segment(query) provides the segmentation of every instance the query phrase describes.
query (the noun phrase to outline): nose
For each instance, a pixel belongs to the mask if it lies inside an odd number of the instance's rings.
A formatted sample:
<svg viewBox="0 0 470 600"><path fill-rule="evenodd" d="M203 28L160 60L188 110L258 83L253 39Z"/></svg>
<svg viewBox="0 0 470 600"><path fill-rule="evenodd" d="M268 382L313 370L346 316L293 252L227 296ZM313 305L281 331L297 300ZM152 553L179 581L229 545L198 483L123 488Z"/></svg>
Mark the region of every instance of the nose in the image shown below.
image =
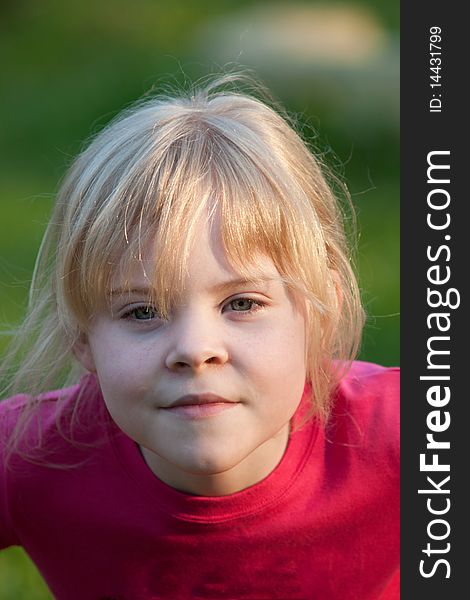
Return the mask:
<svg viewBox="0 0 470 600"><path fill-rule="evenodd" d="M165 362L167 368L172 371L191 370L197 373L209 366L220 366L226 363L230 357L224 341L224 337L219 327L200 317L193 315L182 319L174 325L175 329L173 333L174 337Z"/></svg>

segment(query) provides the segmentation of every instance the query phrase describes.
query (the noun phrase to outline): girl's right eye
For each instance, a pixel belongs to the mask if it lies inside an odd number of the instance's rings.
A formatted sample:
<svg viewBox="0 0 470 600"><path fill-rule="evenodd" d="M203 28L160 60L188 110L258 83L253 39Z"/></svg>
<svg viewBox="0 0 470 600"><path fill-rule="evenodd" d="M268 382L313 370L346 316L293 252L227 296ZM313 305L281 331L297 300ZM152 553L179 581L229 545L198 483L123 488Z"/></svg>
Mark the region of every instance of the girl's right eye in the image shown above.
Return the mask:
<svg viewBox="0 0 470 600"><path fill-rule="evenodd" d="M149 321L160 317L157 312L152 306L144 305L146 306L138 306L131 309L124 313L121 318L134 321Z"/></svg>

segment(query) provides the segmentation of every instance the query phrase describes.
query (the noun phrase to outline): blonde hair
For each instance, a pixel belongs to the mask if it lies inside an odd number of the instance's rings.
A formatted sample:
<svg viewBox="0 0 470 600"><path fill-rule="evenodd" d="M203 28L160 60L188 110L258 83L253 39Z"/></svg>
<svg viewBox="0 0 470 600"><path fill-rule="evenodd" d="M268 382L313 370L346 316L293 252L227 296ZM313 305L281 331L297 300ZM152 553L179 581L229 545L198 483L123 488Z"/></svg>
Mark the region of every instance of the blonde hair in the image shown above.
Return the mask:
<svg viewBox="0 0 470 600"><path fill-rule="evenodd" d="M307 379L312 389L312 412L326 419L333 391L345 367L357 353L363 324L363 313L356 279L352 269L340 206L323 173L324 169L285 117L255 96L232 89L239 77L226 76L204 87L194 88L186 95L149 97L121 114L99 133L74 161L63 182L38 257L31 287L28 314L9 354L10 362L26 345L9 390L15 392L20 388L33 395L77 380L80 372L72 350L94 310L109 294L110 279L117 269L141 257L141 249L149 239L156 240L155 302L165 315L182 284L188 255L195 233L194 225L201 214L220 215L222 239L229 259L241 272L259 251L271 258L287 286L305 297L308 308Z"/></svg>

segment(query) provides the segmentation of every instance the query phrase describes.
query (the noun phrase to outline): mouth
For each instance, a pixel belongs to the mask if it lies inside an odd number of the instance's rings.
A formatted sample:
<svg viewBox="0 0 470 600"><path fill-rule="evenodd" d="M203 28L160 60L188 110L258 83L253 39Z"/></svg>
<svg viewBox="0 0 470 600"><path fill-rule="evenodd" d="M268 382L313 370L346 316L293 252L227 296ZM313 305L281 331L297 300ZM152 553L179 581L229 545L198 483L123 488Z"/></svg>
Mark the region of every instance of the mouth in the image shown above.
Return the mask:
<svg viewBox="0 0 470 600"><path fill-rule="evenodd" d="M182 396L168 406L163 408L166 412L179 416L190 418L199 418L214 415L234 407L239 403L211 393L203 394L190 394Z"/></svg>
<svg viewBox="0 0 470 600"><path fill-rule="evenodd" d="M234 402L226 398L210 393L205 393L203 394L188 394L181 397L167 407L166 408L170 408L185 406L198 406L214 404L234 404Z"/></svg>

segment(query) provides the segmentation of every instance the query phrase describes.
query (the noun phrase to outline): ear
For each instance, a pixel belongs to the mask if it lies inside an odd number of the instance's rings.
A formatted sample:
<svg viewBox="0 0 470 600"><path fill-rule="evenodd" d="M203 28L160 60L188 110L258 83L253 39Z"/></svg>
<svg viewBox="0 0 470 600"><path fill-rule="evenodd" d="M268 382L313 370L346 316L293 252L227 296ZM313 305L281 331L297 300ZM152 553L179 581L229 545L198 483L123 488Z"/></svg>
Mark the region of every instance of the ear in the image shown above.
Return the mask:
<svg viewBox="0 0 470 600"><path fill-rule="evenodd" d="M72 349L75 356L85 369L92 373L96 373L96 369L92 351L86 334L83 331L79 336L78 340L74 344Z"/></svg>
<svg viewBox="0 0 470 600"><path fill-rule="evenodd" d="M336 301L339 312L342 308L343 302L343 293L340 276L337 270L333 269L329 269L333 285L332 293L334 293L336 297Z"/></svg>
<svg viewBox="0 0 470 600"><path fill-rule="evenodd" d="M341 318L344 298L343 296L344 292L341 283L341 278L339 273L336 269L329 268L330 275L330 279L328 283L328 290L331 306L334 310L334 312L331 316L331 325L334 325L334 330L336 330Z"/></svg>

